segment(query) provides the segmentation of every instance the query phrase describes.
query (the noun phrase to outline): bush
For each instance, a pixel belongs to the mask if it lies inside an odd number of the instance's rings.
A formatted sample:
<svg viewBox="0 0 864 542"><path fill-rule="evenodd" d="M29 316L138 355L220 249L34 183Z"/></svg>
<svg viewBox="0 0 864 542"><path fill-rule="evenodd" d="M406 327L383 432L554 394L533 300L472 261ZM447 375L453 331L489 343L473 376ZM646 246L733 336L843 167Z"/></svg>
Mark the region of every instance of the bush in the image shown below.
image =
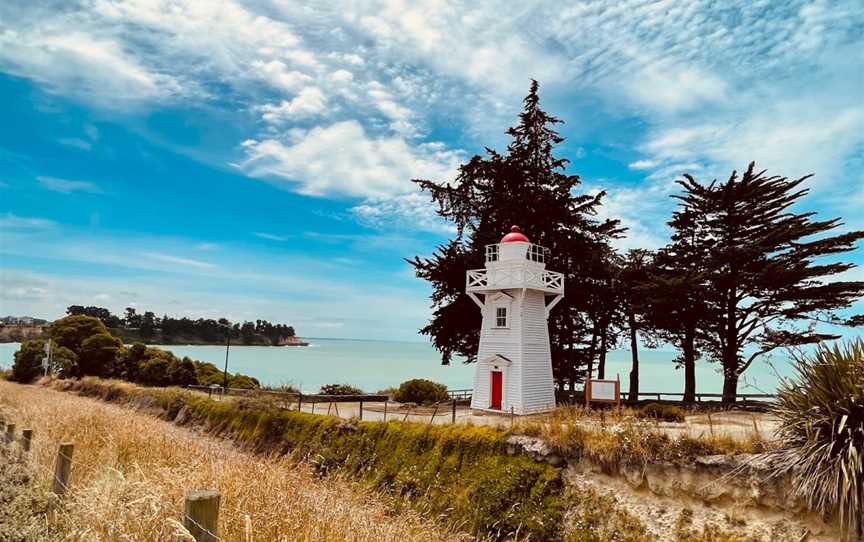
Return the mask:
<svg viewBox="0 0 864 542"><path fill-rule="evenodd" d="M44 351L45 342L41 340L31 340L22 343L19 349L14 355L14 362L12 368L11 379L18 382L25 383L29 383L41 374L42 360L45 354Z"/></svg>
<svg viewBox="0 0 864 542"><path fill-rule="evenodd" d="M256 379L247 375L239 374L229 374L229 387L233 388L252 389L258 389L260 385L259 381Z"/></svg>
<svg viewBox="0 0 864 542"><path fill-rule="evenodd" d="M778 474L790 473L794 492L814 509L825 515L839 512L841 527L850 539L863 535L864 501L864 341L859 339L844 346L820 346L811 357L799 354L794 356L795 379L782 381L778 390L778 400L772 409L779 422L777 434L780 450L768 454L767 458L777 469Z"/></svg>
<svg viewBox="0 0 864 542"><path fill-rule="evenodd" d="M362 395L365 393L360 389L347 384L328 384L320 386L320 394L325 395Z"/></svg>
<svg viewBox="0 0 864 542"><path fill-rule="evenodd" d="M403 382L393 396L393 400L402 403L413 403L426 404L445 401L449 398L446 386L426 379L414 379Z"/></svg>
<svg viewBox="0 0 864 542"><path fill-rule="evenodd" d="M168 370L168 374L170 385L185 387L191 385L197 385L198 383L194 362L188 357L184 357L180 360L174 359L169 365Z"/></svg>
<svg viewBox="0 0 864 542"><path fill-rule="evenodd" d="M398 391L398 387L389 387L377 391L376 395L385 395L392 399Z"/></svg>
<svg viewBox="0 0 864 542"><path fill-rule="evenodd" d="M685 414L683 410L677 406L654 403L648 403L636 412L638 418L649 418L673 422L685 422Z"/></svg>

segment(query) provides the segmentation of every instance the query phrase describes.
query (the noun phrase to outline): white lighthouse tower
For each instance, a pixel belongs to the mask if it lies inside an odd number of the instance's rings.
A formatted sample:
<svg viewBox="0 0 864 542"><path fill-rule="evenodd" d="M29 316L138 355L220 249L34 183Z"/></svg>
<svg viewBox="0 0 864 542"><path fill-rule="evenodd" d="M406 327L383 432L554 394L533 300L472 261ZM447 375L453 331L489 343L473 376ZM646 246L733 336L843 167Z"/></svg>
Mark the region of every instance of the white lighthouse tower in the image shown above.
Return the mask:
<svg viewBox="0 0 864 542"><path fill-rule="evenodd" d="M546 248L531 243L516 225L498 244L486 245L486 268L467 271L466 292L481 309L483 316L471 407L475 409L510 412L522 415L552 410L555 406L554 388L548 327L547 322L549 313L564 295L564 274L545 270Z"/></svg>

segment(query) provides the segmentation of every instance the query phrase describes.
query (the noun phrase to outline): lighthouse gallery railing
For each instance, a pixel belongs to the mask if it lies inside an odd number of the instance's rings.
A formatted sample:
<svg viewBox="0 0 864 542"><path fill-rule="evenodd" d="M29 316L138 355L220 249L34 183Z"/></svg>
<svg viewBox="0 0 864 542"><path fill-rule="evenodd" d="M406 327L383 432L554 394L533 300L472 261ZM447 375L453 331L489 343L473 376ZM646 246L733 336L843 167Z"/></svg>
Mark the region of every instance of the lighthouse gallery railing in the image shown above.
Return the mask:
<svg viewBox="0 0 864 542"><path fill-rule="evenodd" d="M481 291L495 289L520 288L526 287L540 289L548 292L564 294L564 275L558 272L532 269L521 266L513 267L502 267L494 269L482 269L468 270L466 279L468 291Z"/></svg>

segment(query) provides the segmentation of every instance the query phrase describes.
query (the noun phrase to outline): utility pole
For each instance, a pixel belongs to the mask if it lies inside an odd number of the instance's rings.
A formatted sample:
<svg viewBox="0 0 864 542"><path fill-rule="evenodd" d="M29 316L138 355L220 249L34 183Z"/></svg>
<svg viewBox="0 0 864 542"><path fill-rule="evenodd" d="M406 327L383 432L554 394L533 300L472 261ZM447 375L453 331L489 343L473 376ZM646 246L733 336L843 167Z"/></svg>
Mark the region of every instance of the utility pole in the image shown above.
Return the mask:
<svg viewBox="0 0 864 542"><path fill-rule="evenodd" d="M47 376L49 371L53 349L52 339L50 337L45 345L44 350L45 355L43 358L43 376Z"/></svg>

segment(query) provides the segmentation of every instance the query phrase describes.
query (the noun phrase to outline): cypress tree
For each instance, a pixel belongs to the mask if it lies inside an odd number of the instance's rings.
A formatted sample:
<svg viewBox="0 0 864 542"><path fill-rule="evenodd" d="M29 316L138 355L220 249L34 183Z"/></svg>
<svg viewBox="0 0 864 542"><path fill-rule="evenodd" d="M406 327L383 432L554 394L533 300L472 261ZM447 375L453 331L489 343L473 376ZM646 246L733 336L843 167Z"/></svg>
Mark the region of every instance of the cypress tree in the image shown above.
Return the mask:
<svg viewBox="0 0 864 542"><path fill-rule="evenodd" d="M759 357L777 348L810 344L840 337L835 334L817 330L816 324L845 325L861 324L861 317L845 318L838 313L864 294L864 281L825 280L854 267L852 263L828 262L827 257L853 250L857 241L864 237L864 230L823 236L842 225L840 219L815 220L813 212L797 213L791 208L810 192L800 186L810 175L794 180L756 170L752 162L741 177L734 171L726 182L703 184L688 175L679 184L684 188L679 212L672 225L680 235L693 237L690 256L702 254L698 294L704 297L705 311L699 321L701 337L710 356L722 364L724 377L723 402L734 402L740 375Z"/></svg>
<svg viewBox="0 0 864 542"><path fill-rule="evenodd" d="M442 354L442 363L448 364L454 355L464 356L469 362L476 361L482 315L464 292L466 270L484 266L485 245L498 242L513 224L519 225L535 243L551 249L547 267L565 274L568 293L552 314L549 321L554 375L559 388L581 381L586 363L587 295L583 286L593 275L596 263L592 255L607 251L609 241L623 231L617 220L599 220L595 216L605 194L577 194L580 177L565 173L568 160L554 156L554 149L564 141L553 127L563 122L540 109L537 81L533 81L517 125L506 131L512 138L505 155L487 148L484 156L477 155L460 167L457 178L452 182L414 180L438 206L438 214L456 227L456 236L447 243L438 247L432 257L409 259L417 275L432 284L433 319L421 330Z"/></svg>

